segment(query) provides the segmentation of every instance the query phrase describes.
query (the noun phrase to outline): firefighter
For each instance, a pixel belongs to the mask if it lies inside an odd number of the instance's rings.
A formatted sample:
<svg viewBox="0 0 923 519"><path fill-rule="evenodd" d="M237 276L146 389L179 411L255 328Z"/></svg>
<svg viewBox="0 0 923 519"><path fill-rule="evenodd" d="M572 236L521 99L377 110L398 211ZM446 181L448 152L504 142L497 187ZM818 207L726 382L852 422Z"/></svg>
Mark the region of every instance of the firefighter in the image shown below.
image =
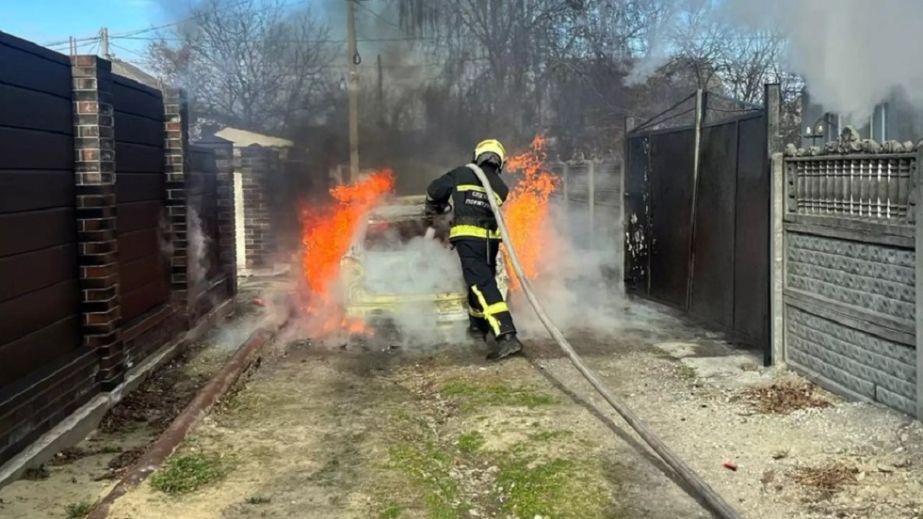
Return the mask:
<svg viewBox="0 0 923 519"><path fill-rule="evenodd" d="M489 332L493 333L495 342L487 356L487 360L498 360L522 351L522 345L518 339L511 314L496 282L497 260L501 236L484 188L471 168L467 165L455 168L432 182L427 189L426 212L430 218L447 212L451 205L455 210L449 233L449 238L459 257L465 282L468 288L470 323L469 332L485 340ZM506 155L503 145L497 140L487 139L477 145L473 154L473 162L484 171L497 198L498 206L505 201L509 191L500 176Z"/></svg>

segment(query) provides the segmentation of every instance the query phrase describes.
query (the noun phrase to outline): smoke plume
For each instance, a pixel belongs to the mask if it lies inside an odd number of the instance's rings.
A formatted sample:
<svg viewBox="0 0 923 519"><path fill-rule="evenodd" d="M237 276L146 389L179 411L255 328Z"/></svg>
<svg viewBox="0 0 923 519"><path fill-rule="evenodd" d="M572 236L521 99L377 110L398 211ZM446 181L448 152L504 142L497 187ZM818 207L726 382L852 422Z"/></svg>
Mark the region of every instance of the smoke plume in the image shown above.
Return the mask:
<svg viewBox="0 0 923 519"><path fill-rule="evenodd" d="M816 0L809 2L794 0L780 0L772 2L753 2L745 0L733 0L732 13L750 25L771 23L788 37L788 64L792 71L803 76L814 99L822 103L829 110L853 117L866 118L874 106L889 97L895 90L902 91L918 106L923 104L923 68L919 64L919 56L923 46L919 34L923 11L923 2L916 0L880 0L873 2L861 0Z"/></svg>
<svg viewBox="0 0 923 519"><path fill-rule="evenodd" d="M566 206L559 202L550 207L554 226L548 231L555 234L551 245L545 252L545 267L532 282L539 299L554 323L566 333L585 332L605 336L619 329L622 323L623 291L621 280L620 230L607 217L605 225L590 226L587 205L572 203ZM513 298L517 325L523 338L544 337L548 334L523 296ZM598 213L597 222L604 217Z"/></svg>

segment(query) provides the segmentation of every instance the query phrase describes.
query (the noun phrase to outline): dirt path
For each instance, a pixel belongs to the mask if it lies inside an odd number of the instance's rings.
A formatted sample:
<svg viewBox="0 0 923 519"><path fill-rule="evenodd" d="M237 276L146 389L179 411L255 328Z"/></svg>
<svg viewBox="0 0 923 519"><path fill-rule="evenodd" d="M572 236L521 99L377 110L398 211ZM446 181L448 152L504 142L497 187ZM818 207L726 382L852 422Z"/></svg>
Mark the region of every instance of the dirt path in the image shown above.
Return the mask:
<svg viewBox="0 0 923 519"><path fill-rule="evenodd" d="M548 341L530 340L530 357L487 365L475 344L459 345L428 353L328 350L301 340L276 343L246 383L205 420L166 465L145 483L116 503L111 517L118 519L162 518L523 518L693 518L709 516L666 473L621 421L607 413L608 427L584 405L586 401L602 403ZM907 417L873 405L844 402L788 374L760 368L757 356L730 348L716 337L645 305L633 305L609 338L576 335L572 341L609 386L746 517L774 519L844 517L919 518L923 493L923 426Z"/></svg>
<svg viewBox="0 0 923 519"><path fill-rule="evenodd" d="M323 518L415 517L424 518L503 517L605 518L642 517L706 517L699 507L637 452L610 434L590 413L563 395L523 358L492 366L481 362L482 353L467 345L427 356L322 352L297 344L287 357L263 365L241 392L199 429L178 457L207 459L224 474L220 481L189 493L169 496L148 484L115 505L113 518L184 517L300 517Z"/></svg>

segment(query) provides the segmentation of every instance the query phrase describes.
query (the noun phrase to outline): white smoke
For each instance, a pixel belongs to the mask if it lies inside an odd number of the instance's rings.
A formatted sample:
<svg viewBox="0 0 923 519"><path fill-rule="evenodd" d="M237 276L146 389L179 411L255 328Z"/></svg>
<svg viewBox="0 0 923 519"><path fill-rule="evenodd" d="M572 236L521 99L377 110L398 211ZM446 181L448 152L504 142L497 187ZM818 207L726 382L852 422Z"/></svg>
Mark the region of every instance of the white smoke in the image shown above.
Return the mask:
<svg viewBox="0 0 923 519"><path fill-rule="evenodd" d="M437 308L438 303L429 297L435 294L465 294L465 286L457 254L441 241L429 235L419 236L403 241L395 234L390 236L387 244L365 252L363 281L365 289L371 294L382 294L404 296L418 301L402 303L388 316L397 334L393 341L405 348L423 348L446 342L457 342L464 339L467 318L462 314L462 319L454 324L436 325L440 314Z"/></svg>
<svg viewBox="0 0 923 519"><path fill-rule="evenodd" d="M787 64L791 71L803 76L813 99L823 104L827 110L861 120L867 119L875 105L886 99L896 90L903 91L915 105L923 105L923 67L919 63L923 42L920 36L920 24L923 19L923 2L916 0L814 0L807 2L796 0L778 0L771 2L754 2L746 0L732 0L729 5L734 16L753 28L769 24L782 31L788 38Z"/></svg>
<svg viewBox="0 0 923 519"><path fill-rule="evenodd" d="M371 293L400 294L425 294L440 293L464 290L460 265L455 253L438 240L420 236L386 251L367 251L365 265L365 286Z"/></svg>
<svg viewBox="0 0 923 519"><path fill-rule="evenodd" d="M190 290L197 292L207 280L207 276L210 268L210 262L208 256L208 250L211 239L204 230L202 221L195 208L190 206L188 210L187 231L187 253L189 284Z"/></svg>
<svg viewBox="0 0 923 519"><path fill-rule="evenodd" d="M614 224L615 215L604 212L600 206L596 206L595 225L590 226L589 207L585 202L567 204L557 203L550 206L553 238L543 253L546 266L532 282L541 303L553 322L565 333L586 332L602 336L614 333L621 326L624 295L621 280L620 232ZM523 337L546 337L547 333L523 296L514 299L517 325Z"/></svg>

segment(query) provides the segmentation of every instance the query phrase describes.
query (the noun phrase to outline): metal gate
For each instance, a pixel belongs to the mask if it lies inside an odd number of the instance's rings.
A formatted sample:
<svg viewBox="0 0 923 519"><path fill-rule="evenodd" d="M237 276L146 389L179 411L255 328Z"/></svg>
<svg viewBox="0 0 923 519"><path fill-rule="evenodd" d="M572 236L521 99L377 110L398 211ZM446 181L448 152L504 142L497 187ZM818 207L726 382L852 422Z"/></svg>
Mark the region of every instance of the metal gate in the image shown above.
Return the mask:
<svg viewBox="0 0 923 519"><path fill-rule="evenodd" d="M769 234L770 222L769 113L778 113L764 107L708 108L706 99L719 97L699 92L629 133L626 140L625 211L625 288L631 293L681 309L701 321L729 333L733 339L762 349L769 355ZM692 122L671 128L661 128L665 121L692 113ZM778 88L769 84L766 95L767 102L777 106ZM682 107L690 101L696 106L683 112Z"/></svg>

